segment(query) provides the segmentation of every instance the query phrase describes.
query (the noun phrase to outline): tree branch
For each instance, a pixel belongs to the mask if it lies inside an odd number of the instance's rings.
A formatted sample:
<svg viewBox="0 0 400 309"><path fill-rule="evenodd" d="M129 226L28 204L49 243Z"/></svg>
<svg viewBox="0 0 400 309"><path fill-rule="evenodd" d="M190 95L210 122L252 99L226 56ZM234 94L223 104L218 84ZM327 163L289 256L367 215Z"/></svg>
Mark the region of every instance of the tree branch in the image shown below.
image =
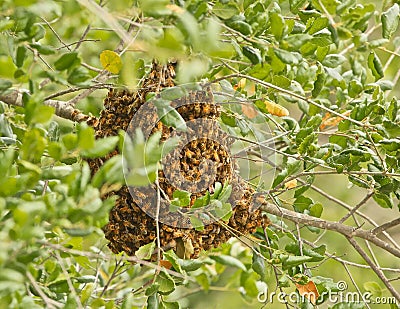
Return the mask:
<svg viewBox="0 0 400 309"><path fill-rule="evenodd" d="M355 249L370 266L371 268L382 281L390 292L396 299L396 300L400 302L400 293L395 290L386 277L380 268L375 265L368 255L365 252L351 236L347 238L350 243Z"/></svg>
<svg viewBox="0 0 400 309"><path fill-rule="evenodd" d="M74 121L81 122L87 120L89 116L76 109L71 105L68 102L56 100L45 100L42 104L53 107L55 110L55 114L60 117ZM4 94L0 94L0 100L9 105L24 107L24 104L22 100L22 96L24 92L29 92L26 90L12 90L11 92Z"/></svg>
<svg viewBox="0 0 400 309"><path fill-rule="evenodd" d="M396 218L398 219L393 220L375 228L372 231L373 234L377 235L390 228L395 226L400 225L400 218Z"/></svg>
<svg viewBox="0 0 400 309"><path fill-rule="evenodd" d="M335 222L329 221L303 214L288 210L284 208L279 208L275 205L266 203L261 206L261 209L273 215L287 219L295 223L299 223L319 228L337 232L343 235L348 238L351 237L356 237L364 239L372 243L395 256L400 258L400 250L391 246L377 237L372 232L361 229L358 229L350 226Z"/></svg>

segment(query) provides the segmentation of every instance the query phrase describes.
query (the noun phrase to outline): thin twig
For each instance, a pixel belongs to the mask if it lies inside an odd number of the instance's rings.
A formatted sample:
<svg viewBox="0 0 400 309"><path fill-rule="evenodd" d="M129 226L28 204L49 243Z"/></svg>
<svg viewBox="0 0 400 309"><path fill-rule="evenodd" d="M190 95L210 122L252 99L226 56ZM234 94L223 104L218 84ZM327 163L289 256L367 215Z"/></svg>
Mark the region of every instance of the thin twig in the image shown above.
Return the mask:
<svg viewBox="0 0 400 309"><path fill-rule="evenodd" d="M345 264L347 263L344 263L342 264L346 271L349 276L350 279L357 291L358 295L362 296L363 295L360 289L357 284L348 268L349 267ZM369 304L366 302L364 303L367 308L370 308Z"/></svg>
<svg viewBox="0 0 400 309"><path fill-rule="evenodd" d="M363 205L373 196L374 192L369 192L361 201L346 214L343 218L339 220L339 223L343 223L344 222L351 216Z"/></svg>
<svg viewBox="0 0 400 309"><path fill-rule="evenodd" d="M400 218L398 218L393 220L375 228L372 231L373 234L377 235L383 232L392 227L400 225Z"/></svg>
<svg viewBox="0 0 400 309"><path fill-rule="evenodd" d="M79 309L83 309L83 307L79 297L71 280L71 278L66 268L65 267L64 262L60 255L58 251L57 250L54 254L59 264L64 275L66 280L69 287L70 292L75 300L76 302L76 304Z"/></svg>
<svg viewBox="0 0 400 309"><path fill-rule="evenodd" d="M27 277L31 283L33 287L42 299L47 308L51 309L54 308L62 308L65 306L64 305L48 297L47 296L42 290L32 275L28 270L26 273L26 275Z"/></svg>
<svg viewBox="0 0 400 309"><path fill-rule="evenodd" d="M38 241L38 243L46 247L59 251L71 254L72 255L84 256L90 258L94 258L104 260L114 260L116 256L112 255L108 255L95 253L86 251L82 251L65 247L61 245L55 244L50 243L45 241ZM127 256L123 255L120 260L122 260L142 265L158 270L163 270L171 275L193 282L197 282L192 278L190 277L160 266L148 261L142 260L134 256Z"/></svg>

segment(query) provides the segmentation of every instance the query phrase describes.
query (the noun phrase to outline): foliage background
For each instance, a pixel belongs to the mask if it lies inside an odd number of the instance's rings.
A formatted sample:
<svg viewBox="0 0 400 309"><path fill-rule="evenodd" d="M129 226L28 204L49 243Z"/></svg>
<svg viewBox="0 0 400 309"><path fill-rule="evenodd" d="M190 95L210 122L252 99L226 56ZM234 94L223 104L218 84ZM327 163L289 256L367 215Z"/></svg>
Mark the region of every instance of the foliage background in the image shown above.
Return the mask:
<svg viewBox="0 0 400 309"><path fill-rule="evenodd" d="M21 96L24 107L0 102L0 228L1 248L0 255L0 308L83 307L152 307L161 295L165 306L189 308L215 307L260 308L256 296L267 285L272 292L277 287L272 257L282 259L276 265L283 289L289 293L297 290L291 279L296 273L323 277L320 288L328 289L330 282L347 281L350 291L371 291L376 296L391 296L381 279L365 266L367 262L355 252L343 235L286 223L291 233L283 233L274 225L268 229L269 242L258 235L273 252L262 252L265 259L258 267L251 250L259 250L253 238L248 247L236 239L200 257L201 263L182 261L173 256L169 259L181 264L180 274L154 275L155 265L147 263L142 267L128 263L126 256L115 256L107 248L101 228L105 223L114 199L101 200L101 194L123 182L121 167L115 159L92 179L84 158L101 156L120 146L123 137L103 143L94 140L92 128L56 116L54 108L48 106L49 100L70 103L85 114L99 115L109 85L135 89L155 58L164 61L173 57L180 61L178 80L182 84L193 81L221 79L215 88L221 93L220 100L248 98L259 110L257 118L252 119L237 106L227 107L221 123L233 134L251 139L245 129L256 127L257 121L266 121L276 134L286 133L279 141L282 155L276 161L287 170L277 174L270 191L274 197L271 201L282 207L336 222L367 197L357 208L379 225L398 217L400 128L397 102L399 71L398 9L394 2L312 1L162 1L0 1L0 89L3 102L14 89L27 89ZM303 253L287 253L287 246L299 236L306 241L327 245L327 251L319 251L324 258L305 264L303 259L293 268L284 268L282 254L301 258ZM385 271L395 290L399 291L399 258L363 242L362 247ZM103 50L116 50L123 65L114 72L105 71L99 57ZM325 193L309 190L295 194L295 190L308 187L287 188L284 184L291 178L314 185ZM348 224L368 230L375 227L358 213ZM264 102L274 102L288 109L289 117L278 117ZM399 241L399 227L390 228L391 239ZM233 87L239 84L245 74L248 82L234 92ZM333 308L359 308L357 304L337 305ZM127 33L134 38L134 42L121 41ZM270 216L278 227L281 218ZM333 169L333 174L317 173ZM289 159L296 154L301 160ZM323 254L328 252L341 260ZM335 119L334 112L343 116Z"/></svg>

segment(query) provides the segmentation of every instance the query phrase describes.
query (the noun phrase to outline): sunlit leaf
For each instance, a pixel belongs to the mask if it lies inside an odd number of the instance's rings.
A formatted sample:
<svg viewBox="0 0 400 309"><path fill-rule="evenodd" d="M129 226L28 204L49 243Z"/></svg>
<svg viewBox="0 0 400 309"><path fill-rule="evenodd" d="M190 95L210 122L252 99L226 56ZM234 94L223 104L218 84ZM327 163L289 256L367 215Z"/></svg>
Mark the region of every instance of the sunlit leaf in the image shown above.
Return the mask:
<svg viewBox="0 0 400 309"><path fill-rule="evenodd" d="M315 305L317 300L319 296L319 293L316 286L314 282L310 280L307 284L301 285L302 284L295 283L296 287L299 292L300 295L305 297L308 298L311 303Z"/></svg>
<svg viewBox="0 0 400 309"><path fill-rule="evenodd" d="M399 15L400 11L398 3L394 3L387 11L383 12L381 16L382 26L382 34L383 38L388 39L390 39L397 29L399 21Z"/></svg>
<svg viewBox="0 0 400 309"><path fill-rule="evenodd" d="M284 107L274 102L267 100L265 100L264 103L266 108L270 114L280 117L287 116L289 115L289 111Z"/></svg>
<svg viewBox="0 0 400 309"><path fill-rule="evenodd" d="M108 71L114 74L118 74L122 67L122 62L120 57L116 52L109 50L104 50L100 55L100 61L103 68Z"/></svg>

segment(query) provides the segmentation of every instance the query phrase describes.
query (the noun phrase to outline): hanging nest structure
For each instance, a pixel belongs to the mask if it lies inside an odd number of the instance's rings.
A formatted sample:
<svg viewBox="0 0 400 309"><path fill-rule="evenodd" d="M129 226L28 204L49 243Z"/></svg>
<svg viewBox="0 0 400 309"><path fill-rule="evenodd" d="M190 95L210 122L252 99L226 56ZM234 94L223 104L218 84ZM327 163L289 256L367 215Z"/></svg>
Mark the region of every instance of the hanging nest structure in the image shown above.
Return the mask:
<svg viewBox="0 0 400 309"><path fill-rule="evenodd" d="M200 90L190 91L183 97L172 101L171 104L188 124L188 131L199 138L185 141L178 155L168 154L163 169L158 172L158 189L155 184L140 190L126 186L121 187L118 191L107 193L106 198L113 194L118 196L116 203L110 212L108 224L103 229L110 249L116 254L123 251L130 255L134 255L138 248L155 240L157 236L157 222L153 214L157 211L158 217L164 220L158 220L160 243L162 250L173 249L181 258L197 258L202 250L208 250L225 242L234 235L252 234L262 221L260 210L255 208L253 203L254 191L238 174L236 163L227 150L234 141L225 135L221 129L209 124L211 120L216 120L220 114L220 108L214 101L210 87ZM158 93L166 87L174 87L175 63L164 65L154 62L151 70L138 90L132 93L126 90L110 90L104 102L104 108L99 118L87 121L95 128L97 138L117 135L119 130L133 131L131 120L146 101L146 95L150 92ZM197 191L197 187L207 188L211 194L216 182L223 184L228 183L232 186L232 193L229 200L233 206L231 216L228 221L215 220L205 224L202 230L193 228L188 220L182 220L182 215L169 211L168 198L161 204L158 192L162 192L172 201L174 191L178 189L175 180L182 179L184 183L179 189L193 192L188 210L198 198L204 195L207 190ZM161 131L161 142L173 136L175 131L158 121L151 129L150 135ZM89 164L93 175L104 162L119 152L115 151L104 158L91 160ZM145 115L140 115L139 122L152 123L155 119L147 119ZM210 171L204 172L204 161L212 162ZM191 122L196 121L196 126L189 127ZM204 120L204 125L200 124Z"/></svg>

